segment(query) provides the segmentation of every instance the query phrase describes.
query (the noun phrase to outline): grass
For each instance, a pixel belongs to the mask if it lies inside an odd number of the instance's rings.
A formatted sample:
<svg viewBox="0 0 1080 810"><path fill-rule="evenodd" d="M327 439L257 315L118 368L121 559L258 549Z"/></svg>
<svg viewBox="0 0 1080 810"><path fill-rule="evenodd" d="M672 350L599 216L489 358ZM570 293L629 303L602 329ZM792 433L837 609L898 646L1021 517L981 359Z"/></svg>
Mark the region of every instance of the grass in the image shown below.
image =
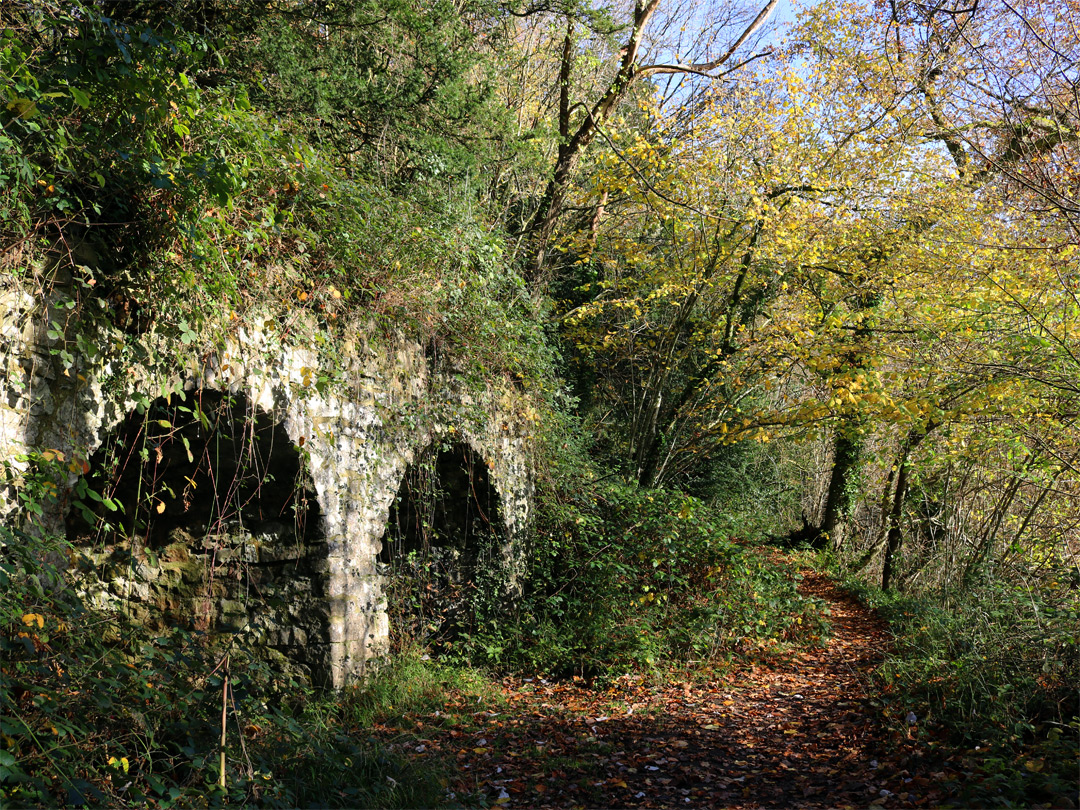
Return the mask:
<svg viewBox="0 0 1080 810"><path fill-rule="evenodd" d="M490 681L479 671L468 667L446 665L432 659L418 647L407 647L362 682L347 688L339 700L344 712L356 726L365 727L378 724L393 725L408 714L425 714L448 709L447 699L458 705L468 703L488 708L501 705L501 696ZM452 723L457 715L453 712L446 716Z"/></svg>
<svg viewBox="0 0 1080 810"><path fill-rule="evenodd" d="M1062 802L1076 787L1080 720L1077 709L1080 660L1078 653L1080 610L1075 596L989 581L959 597L942 594L889 594L850 580L844 584L865 603L879 611L892 628L896 641L876 675L877 688L885 704L908 707L919 717L919 741L942 756L959 756L964 766L981 775L958 788L958 800L968 804L1011 806Z"/></svg>

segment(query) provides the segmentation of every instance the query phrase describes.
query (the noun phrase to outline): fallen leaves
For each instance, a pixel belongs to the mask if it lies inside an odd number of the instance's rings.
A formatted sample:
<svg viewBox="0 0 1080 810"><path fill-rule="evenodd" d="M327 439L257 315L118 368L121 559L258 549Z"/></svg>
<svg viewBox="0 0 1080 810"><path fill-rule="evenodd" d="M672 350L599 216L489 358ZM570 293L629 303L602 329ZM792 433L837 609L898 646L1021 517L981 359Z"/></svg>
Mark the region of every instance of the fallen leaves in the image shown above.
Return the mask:
<svg viewBox="0 0 1080 810"><path fill-rule="evenodd" d="M833 635L827 646L794 654L774 666L755 665L727 673L722 679L662 684L629 674L604 688L594 688L579 678L559 683L539 678L506 677L499 683L503 700L500 712L452 713L405 719L405 724L423 723L424 736L401 744L401 729L380 729L380 736L419 757L454 757L457 781L452 788L458 796L479 794L485 802L506 807L678 807L705 806L866 807L925 807L941 797L932 780L904 770L879 765L883 735L880 712L874 709L866 692L868 677L888 642L881 620L822 577L807 573L802 587L831 603Z"/></svg>

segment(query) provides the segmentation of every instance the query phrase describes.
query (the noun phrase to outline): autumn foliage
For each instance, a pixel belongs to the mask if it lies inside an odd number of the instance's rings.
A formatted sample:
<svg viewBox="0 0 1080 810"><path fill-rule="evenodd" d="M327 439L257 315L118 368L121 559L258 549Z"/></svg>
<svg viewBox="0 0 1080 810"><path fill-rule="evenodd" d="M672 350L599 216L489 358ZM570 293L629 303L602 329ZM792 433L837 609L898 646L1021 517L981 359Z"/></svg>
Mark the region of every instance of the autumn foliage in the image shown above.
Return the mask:
<svg viewBox="0 0 1080 810"><path fill-rule="evenodd" d="M0 283L38 300L64 292L43 323L65 375L113 356L140 363L157 335L196 358L268 311L321 359L304 385L331 392L356 349L355 323L377 339L414 339L433 366L480 388L494 378L529 397L536 496L518 597L508 601L491 569L453 580L455 614L415 576L386 580L397 656L384 673L338 698L317 693L184 627L155 636L123 615L86 606L65 573L77 551L41 530L41 514L85 462L42 447L2 463L9 509L0 533L0 797L17 804L352 806L783 804L1074 806L1080 645L1080 125L1078 0L820 1L774 25L781 3L566 2L116 2L11 0L0 9ZM218 750L227 659L236 701L224 711L242 747Z"/></svg>

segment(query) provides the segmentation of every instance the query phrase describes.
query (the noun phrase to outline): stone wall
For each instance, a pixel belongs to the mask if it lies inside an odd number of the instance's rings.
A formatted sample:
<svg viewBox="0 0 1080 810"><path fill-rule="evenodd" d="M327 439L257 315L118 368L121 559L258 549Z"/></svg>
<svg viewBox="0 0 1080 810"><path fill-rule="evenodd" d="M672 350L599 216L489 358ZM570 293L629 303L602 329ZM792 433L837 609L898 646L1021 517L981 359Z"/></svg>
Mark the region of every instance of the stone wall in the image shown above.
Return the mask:
<svg viewBox="0 0 1080 810"><path fill-rule="evenodd" d="M309 582L325 569L325 582L313 589L326 617L325 679L339 687L387 649L388 626L377 559L389 511L408 465L430 444L447 437L467 443L485 460L500 501L505 541L502 559L508 593L516 588L531 498L528 401L512 384L496 380L470 381L448 371L434 371L419 344L370 338L371 330L355 325L352 340L333 339L312 323L267 316L236 321L216 346L207 346L148 329L137 336L99 325L89 328L74 322L60 295L45 303L9 279L0 279L0 361L0 454L13 478L29 470L32 452L53 451L69 465L56 499L34 523L48 531L62 531L94 454L135 414L144 413L158 398L207 392L243 398L253 419L258 413L280 430L301 462L315 505L317 544L293 559L297 580ZM142 576L98 588L97 598L137 588L147 600L168 602L169 582L187 579L192 593L210 584L192 574L191 563L212 548L237 562L260 563L246 550L256 537L241 527L225 541L209 526L159 541L158 569L143 565ZM313 628L298 615L277 615L266 641L284 648L301 644ZM227 589L218 588L213 616L221 629L259 618ZM102 547L95 561L116 578L125 579L111 562L118 549ZM5 519L15 520L19 506L10 487L0 503ZM314 347L313 334L334 344L333 361ZM293 613L316 614L309 604ZM150 541L135 537L134 546Z"/></svg>
<svg viewBox="0 0 1080 810"><path fill-rule="evenodd" d="M330 680L329 618L326 599L329 569L318 499L299 450L270 415L252 406L244 397L201 389L160 399L129 415L88 460L89 470L75 488L76 501L67 514L66 536L80 553L80 584L91 603L98 608L118 607L146 626L177 624L198 630L242 633L246 643L303 679L322 685Z"/></svg>

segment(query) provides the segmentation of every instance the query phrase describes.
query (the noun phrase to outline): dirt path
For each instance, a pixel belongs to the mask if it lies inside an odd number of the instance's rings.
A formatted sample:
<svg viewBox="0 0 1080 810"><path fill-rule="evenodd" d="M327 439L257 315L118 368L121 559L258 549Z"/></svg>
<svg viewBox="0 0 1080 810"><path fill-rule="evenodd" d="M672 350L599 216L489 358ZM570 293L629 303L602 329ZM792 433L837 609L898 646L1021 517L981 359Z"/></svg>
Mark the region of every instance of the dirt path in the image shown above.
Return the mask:
<svg viewBox="0 0 1080 810"><path fill-rule="evenodd" d="M881 711L871 708L866 691L868 675L888 640L882 624L868 611L821 576L810 573L801 589L829 602L834 635L826 648L801 653L785 663L735 672L726 683L656 687L628 679L603 692L579 684L549 683L539 679L506 679L502 684L508 703L495 711L476 706L469 723L449 727L445 716L417 717L408 745L421 756L437 755L457 761L450 788L458 797L484 795L488 803L511 807L735 807L908 807L932 804L935 795L926 780L878 765Z"/></svg>

